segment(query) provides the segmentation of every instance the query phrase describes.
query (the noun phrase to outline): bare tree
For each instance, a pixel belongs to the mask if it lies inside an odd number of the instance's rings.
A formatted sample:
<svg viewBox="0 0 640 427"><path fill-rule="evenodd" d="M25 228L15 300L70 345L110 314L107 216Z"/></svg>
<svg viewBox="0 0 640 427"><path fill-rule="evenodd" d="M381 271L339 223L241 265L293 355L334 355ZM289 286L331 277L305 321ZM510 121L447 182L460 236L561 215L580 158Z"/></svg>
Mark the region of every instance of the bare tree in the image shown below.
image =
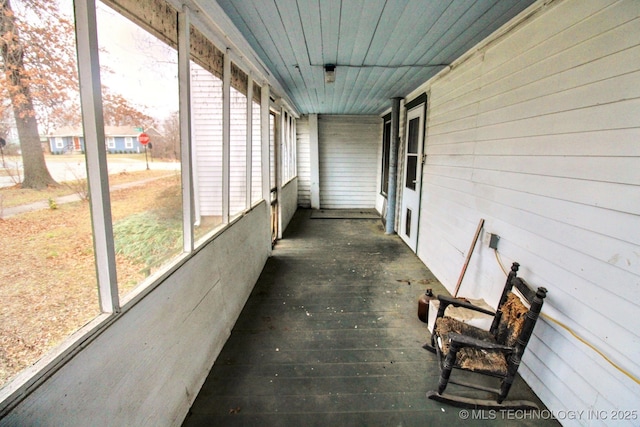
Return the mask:
<svg viewBox="0 0 640 427"><path fill-rule="evenodd" d="M103 86L102 90L103 94L104 124L112 126L129 126L133 124L147 128L155 125L154 119L150 116L140 111L137 107L133 105L123 96L109 91L107 87Z"/></svg>
<svg viewBox="0 0 640 427"><path fill-rule="evenodd" d="M48 171L41 146L33 99L30 88L32 84L30 73L25 69L25 48L21 40L14 13L9 0L0 0L0 49L2 57L2 71L4 71L4 85L11 101L22 153L24 173L23 188L43 189L50 185L58 185Z"/></svg>
<svg viewBox="0 0 640 427"><path fill-rule="evenodd" d="M158 157L176 160L180 158L180 128L178 111L167 117L162 124L162 132L163 136L157 144L154 144L154 157Z"/></svg>
<svg viewBox="0 0 640 427"><path fill-rule="evenodd" d="M12 109L20 142L24 171L23 187L38 189L57 184L49 174L42 150L39 132L49 133L53 130L66 126L81 126L80 106L74 23L70 13L66 14L59 9L58 0L0 0L0 47L1 53L0 94L0 116L5 111ZM146 128L155 126L154 119L130 102L123 96L103 86L104 125L117 126L140 126ZM110 73L108 67L102 66L102 73Z"/></svg>

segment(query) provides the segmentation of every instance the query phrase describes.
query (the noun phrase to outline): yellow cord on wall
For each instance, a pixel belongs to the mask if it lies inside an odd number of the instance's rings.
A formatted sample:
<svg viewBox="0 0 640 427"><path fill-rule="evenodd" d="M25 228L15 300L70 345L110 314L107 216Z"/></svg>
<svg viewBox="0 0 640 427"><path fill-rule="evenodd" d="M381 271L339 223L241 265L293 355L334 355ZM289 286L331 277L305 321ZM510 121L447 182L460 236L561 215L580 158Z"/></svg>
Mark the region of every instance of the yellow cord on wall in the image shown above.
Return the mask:
<svg viewBox="0 0 640 427"><path fill-rule="evenodd" d="M544 313L540 313L542 317L553 322L561 327L567 331L573 336L581 342L590 348L598 354L610 364L619 371L635 382L635 383L640 384L640 380L632 374L623 368L618 365L614 362L600 350L580 336L567 325L552 317ZM498 254L498 251L494 249L495 254L498 264L506 277L508 274L501 261Z"/></svg>

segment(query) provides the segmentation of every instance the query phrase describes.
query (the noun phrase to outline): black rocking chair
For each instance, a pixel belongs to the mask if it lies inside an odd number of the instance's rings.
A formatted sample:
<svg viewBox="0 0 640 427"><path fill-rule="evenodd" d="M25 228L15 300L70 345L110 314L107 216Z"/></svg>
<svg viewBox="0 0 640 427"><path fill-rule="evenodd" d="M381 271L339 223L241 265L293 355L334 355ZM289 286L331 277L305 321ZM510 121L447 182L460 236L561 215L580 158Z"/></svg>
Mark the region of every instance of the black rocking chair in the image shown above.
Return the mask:
<svg viewBox="0 0 640 427"><path fill-rule="evenodd" d="M487 310L475 306L462 299L438 295L440 303L436 321L431 338L431 346L425 344L425 348L437 354L440 366L440 377L438 390L426 393L428 398L460 407L490 409L537 409L537 405L533 402L521 400L505 401L515 377L524 351L531 335L540 312L547 290L541 286L534 292L523 279L517 277L519 263L513 263L495 314ZM495 316L488 332L444 315L446 309L449 305L466 308ZM450 379L453 368L490 376L500 379L500 388L465 381ZM478 399L443 393L449 383L497 394L497 399ZM515 288L530 307L525 306L520 298L513 292Z"/></svg>

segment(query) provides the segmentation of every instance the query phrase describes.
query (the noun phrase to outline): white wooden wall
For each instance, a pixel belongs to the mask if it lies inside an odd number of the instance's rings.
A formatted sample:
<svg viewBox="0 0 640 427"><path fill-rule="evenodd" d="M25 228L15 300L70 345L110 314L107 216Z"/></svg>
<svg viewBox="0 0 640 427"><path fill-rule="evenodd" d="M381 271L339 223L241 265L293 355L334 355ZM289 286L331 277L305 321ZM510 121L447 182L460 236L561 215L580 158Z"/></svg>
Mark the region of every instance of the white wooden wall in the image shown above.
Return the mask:
<svg viewBox="0 0 640 427"><path fill-rule="evenodd" d="M230 174L229 192L230 196L230 215L234 215L242 212L246 207L247 148L247 97L232 87L230 93L230 162L229 166Z"/></svg>
<svg viewBox="0 0 640 427"><path fill-rule="evenodd" d="M501 236L498 249L506 267L513 261L522 263L521 274L534 286L546 286L550 292L542 312L563 322L635 377L640 377L640 140L640 3L635 0L564 1L555 1L499 39L485 46L443 77L428 82L420 90L429 92L428 120L418 255L445 285L453 291L479 219L485 217L485 232L473 256L459 295L480 295L495 306L504 278L491 249L487 247L488 232ZM537 326L519 372L552 410L638 410L640 386L553 322L544 318ZM564 425L606 425L609 421L563 420Z"/></svg>
<svg viewBox="0 0 640 427"><path fill-rule="evenodd" d="M280 212L281 220L280 229L283 233L296 212L298 205L297 201L298 191L298 178L294 178L283 186L280 193Z"/></svg>
<svg viewBox="0 0 640 427"><path fill-rule="evenodd" d="M194 149L193 161L195 165L194 178L196 189L195 197L198 205L197 210L201 216L222 216L222 81L193 62L191 66L192 79L191 83L192 115L192 134Z"/></svg>
<svg viewBox="0 0 640 427"><path fill-rule="evenodd" d="M252 147L252 154L251 158L252 170L251 178L252 182L251 187L251 200L253 204L263 199L262 190L262 173L261 122L261 117L260 104L254 101L252 103L252 139L251 143Z"/></svg>
<svg viewBox="0 0 640 427"><path fill-rule="evenodd" d="M376 203L376 187L378 156L378 149L381 139L381 120L379 116L321 115L318 119L318 130L320 185L320 208L374 208Z"/></svg>
<svg viewBox="0 0 640 427"><path fill-rule="evenodd" d="M192 62L192 136L195 149L194 160L196 167L194 176L199 214L203 216L222 216L222 81ZM230 213L233 215L243 211L246 206L246 135L247 131L246 120L247 115L246 96L232 88L230 103L230 189ZM252 181L256 189L254 199L260 197L261 180L253 175L260 171L260 160L258 147L260 143L259 126L255 125L252 135L253 152L258 154L252 161L253 168ZM259 106L255 106L253 116L259 112Z"/></svg>
<svg viewBox="0 0 640 427"><path fill-rule="evenodd" d="M298 170L298 205L305 208L311 207L311 177L310 154L309 120L308 116L302 116L297 121L297 162Z"/></svg>
<svg viewBox="0 0 640 427"><path fill-rule="evenodd" d="M159 426L180 425L184 419L253 288L269 255L270 232L269 205L262 203L210 242L136 305L118 318L101 334L83 346L79 353L17 405L0 423L4 426Z"/></svg>

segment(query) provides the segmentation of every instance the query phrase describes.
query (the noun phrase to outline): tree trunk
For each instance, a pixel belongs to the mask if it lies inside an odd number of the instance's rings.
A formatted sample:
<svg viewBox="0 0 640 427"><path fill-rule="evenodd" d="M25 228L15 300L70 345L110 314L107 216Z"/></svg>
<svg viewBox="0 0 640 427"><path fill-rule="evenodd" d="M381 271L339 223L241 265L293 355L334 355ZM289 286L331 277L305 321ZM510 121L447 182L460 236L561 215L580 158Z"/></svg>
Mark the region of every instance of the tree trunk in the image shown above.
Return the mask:
<svg viewBox="0 0 640 427"><path fill-rule="evenodd" d="M1 11L0 22L1 47L4 70L8 85L22 153L24 173L23 188L42 189L50 185L58 185L49 172L46 165L41 145L35 113L29 87L29 79L24 67L24 53L15 24L15 18L9 0L0 0Z"/></svg>

